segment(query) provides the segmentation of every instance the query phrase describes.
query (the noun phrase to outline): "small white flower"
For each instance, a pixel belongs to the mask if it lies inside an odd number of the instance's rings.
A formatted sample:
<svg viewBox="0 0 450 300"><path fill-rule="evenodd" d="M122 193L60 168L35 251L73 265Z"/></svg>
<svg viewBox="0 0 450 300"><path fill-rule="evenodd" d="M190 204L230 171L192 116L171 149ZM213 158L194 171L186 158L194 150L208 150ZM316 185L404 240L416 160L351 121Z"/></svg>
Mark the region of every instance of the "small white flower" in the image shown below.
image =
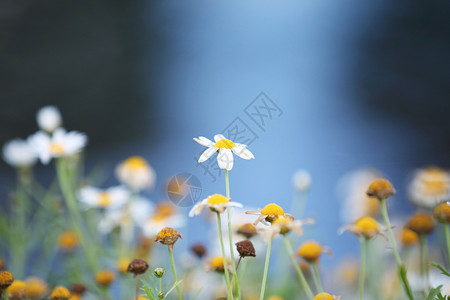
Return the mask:
<svg viewBox="0 0 450 300"><path fill-rule="evenodd" d="M234 161L233 153L242 158L247 160L254 159L254 155L248 150L246 145L237 143L225 138L222 134L218 134L214 136L215 143L208 139L202 136L198 138L194 138L195 141L204 146L209 147L201 155L198 161L200 163L205 161L211 157L214 153L218 152L217 158L218 164L220 169L232 170Z"/></svg>
<svg viewBox="0 0 450 300"><path fill-rule="evenodd" d="M137 156L132 156L127 159L118 165L116 169L116 175L119 181L127 185L133 189L138 191L147 188L151 188L154 186L156 179L155 173L153 169L144 158Z"/></svg>
<svg viewBox="0 0 450 300"><path fill-rule="evenodd" d="M36 118L39 128L44 131L51 133L62 125L62 118L60 112L58 108L54 106L45 106L40 109L37 113Z"/></svg>
<svg viewBox="0 0 450 300"><path fill-rule="evenodd" d="M87 143L87 136L84 134L76 131L66 132L66 130L62 128L57 128L54 132L52 136L42 131L37 132L28 138L28 141L30 145L37 153L40 159L43 164L48 164L52 158L70 156L82 151Z"/></svg>
<svg viewBox="0 0 450 300"><path fill-rule="evenodd" d="M169 206L173 206L172 204L166 203L159 203L156 207L154 213L149 217L141 223L144 236L149 238L154 237L165 227L178 228L184 227L186 223L185 216L178 213L172 208L169 212L168 210Z"/></svg>
<svg viewBox="0 0 450 300"><path fill-rule="evenodd" d="M29 145L27 141L20 139L15 139L6 143L3 147L3 159L10 165L16 168L30 167L36 163L37 157L36 153L33 148Z"/></svg>
<svg viewBox="0 0 450 300"><path fill-rule="evenodd" d="M189 217L192 217L201 213L204 207L206 207L210 208L213 212L223 213L227 207L242 207L242 204L237 202L231 202L231 199L229 199L224 196L219 194L214 194L216 195L212 195L205 199L200 202L197 202L190 211L189 213Z"/></svg>
<svg viewBox="0 0 450 300"><path fill-rule="evenodd" d="M272 240L278 235L280 234L284 235L292 231L299 235L299 236L303 235L303 231L302 226L308 224L314 224L314 219L307 219L302 221L300 220L295 220L290 216L281 216L271 223L270 227L266 228L260 228L259 231L263 234L263 238L265 242Z"/></svg>
<svg viewBox="0 0 450 300"><path fill-rule="evenodd" d="M438 167L431 167L423 169L417 170L414 175L413 179L409 185L408 192L412 202L420 207L431 208L442 202L450 200L450 176L448 172Z"/></svg>
<svg viewBox="0 0 450 300"><path fill-rule="evenodd" d="M301 192L308 191L311 185L311 177L309 173L305 170L298 170L298 171L294 173L292 180L294 188L298 191Z"/></svg>
<svg viewBox="0 0 450 300"><path fill-rule="evenodd" d="M121 186L116 186L103 190L95 187L89 186L85 186L79 190L78 196L79 200L85 204L89 207L106 208L116 208L125 204L130 198L130 192L125 187Z"/></svg>

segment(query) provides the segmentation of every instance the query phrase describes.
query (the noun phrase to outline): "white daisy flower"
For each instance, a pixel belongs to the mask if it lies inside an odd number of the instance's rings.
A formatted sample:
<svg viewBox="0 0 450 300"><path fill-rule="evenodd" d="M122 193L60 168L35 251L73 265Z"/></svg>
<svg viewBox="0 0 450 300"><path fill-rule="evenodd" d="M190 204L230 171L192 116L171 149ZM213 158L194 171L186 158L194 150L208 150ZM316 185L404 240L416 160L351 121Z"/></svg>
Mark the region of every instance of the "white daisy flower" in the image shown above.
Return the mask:
<svg viewBox="0 0 450 300"><path fill-rule="evenodd" d="M144 236L149 238L154 237L165 227L180 228L186 225L186 217L178 212L172 203L168 202L159 202L156 206L152 214L144 220L140 222Z"/></svg>
<svg viewBox="0 0 450 300"><path fill-rule="evenodd" d="M36 118L39 128L44 131L51 133L62 125L62 118L59 109L55 106L45 106L40 109L37 113Z"/></svg>
<svg viewBox="0 0 450 300"><path fill-rule="evenodd" d="M448 172L438 167L428 167L430 168L421 169L416 171L408 189L409 196L412 202L420 207L431 208L442 202L450 200L450 176Z"/></svg>
<svg viewBox="0 0 450 300"><path fill-rule="evenodd" d="M95 187L89 186L85 186L79 190L78 195L79 201L85 204L89 207L106 208L112 209L119 207L123 205L129 200L131 195L127 188L121 186L117 186L111 187L107 189L100 189Z"/></svg>
<svg viewBox="0 0 450 300"><path fill-rule="evenodd" d="M116 176L121 183L125 184L133 189L138 191L147 188L151 188L155 185L156 177L155 172L145 159L139 156L132 156L127 159L118 165L116 169Z"/></svg>
<svg viewBox="0 0 450 300"><path fill-rule="evenodd" d="M62 128L57 128L54 132L52 136L42 131L39 131L29 137L28 141L30 145L37 153L40 159L43 164L48 164L52 158L71 156L81 151L87 143L87 136L84 134L76 131L66 132L66 130Z"/></svg>
<svg viewBox="0 0 450 300"><path fill-rule="evenodd" d="M194 138L195 141L204 146L209 147L201 155L198 161L200 163L205 161L211 157L214 153L218 152L217 158L218 164L220 169L232 170L234 161L233 153L242 158L247 160L254 159L254 155L248 150L246 145L237 143L225 138L222 134L218 134L214 136L215 143L208 139L202 136L198 138Z"/></svg>
<svg viewBox="0 0 450 300"><path fill-rule="evenodd" d="M13 167L18 168L32 167L37 161L37 157L36 153L33 148L29 145L27 141L20 139L15 139L6 143L3 147L3 158L7 163Z"/></svg>
<svg viewBox="0 0 450 300"><path fill-rule="evenodd" d="M303 235L303 231L302 226L308 224L314 224L314 219L307 219L302 221L300 220L295 220L289 216L281 216L271 223L271 226L267 228L261 228L259 231L262 233L264 241L267 242L274 239L278 234L284 235L292 231L299 235L299 236Z"/></svg>
<svg viewBox="0 0 450 300"><path fill-rule="evenodd" d="M229 199L222 195L218 194L214 194L205 199L200 202L197 202L190 211L189 213L189 217L192 217L201 213L204 207L207 207L211 209L211 211L215 212L222 213L226 210L227 207L243 207L241 203L235 202L231 202L231 199Z"/></svg>

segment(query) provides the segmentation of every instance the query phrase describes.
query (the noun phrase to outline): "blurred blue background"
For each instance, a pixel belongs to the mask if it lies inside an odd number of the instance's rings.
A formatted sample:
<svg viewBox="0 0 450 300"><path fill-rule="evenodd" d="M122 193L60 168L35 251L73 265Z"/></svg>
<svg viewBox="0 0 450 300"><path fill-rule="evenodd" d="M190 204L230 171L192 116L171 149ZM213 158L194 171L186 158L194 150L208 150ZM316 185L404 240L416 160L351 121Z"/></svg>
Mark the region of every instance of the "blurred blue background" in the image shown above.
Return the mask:
<svg viewBox="0 0 450 300"><path fill-rule="evenodd" d="M257 159L248 162L238 158L230 174L232 198L255 209L273 201L288 207L293 197L292 175L298 168L309 170L313 181L306 214L317 219L318 240L331 247L337 256L349 251L357 251L357 240L349 235L337 236L337 230L342 224L338 212L341 206L336 195L336 183L345 172L368 165L378 168L394 183L398 192L394 205L398 209L407 206L405 190L407 176L414 168L432 164L448 167L450 118L449 47L450 22L447 16L449 1L400 3L389 1L368 2L354 1L188 1L108 1L91 2L31 1L7 1L0 4L0 61L1 117L0 136L3 141L16 137L26 137L36 130L34 114L42 105L55 104L62 110L65 128L86 132L90 139L87 155L88 169L101 162L108 171L107 182L115 182L112 172L116 163L131 155L139 154L148 159L157 172L159 187L149 196L156 201L166 197L163 187L166 179L175 173L188 172L198 176L203 186L203 197L216 192L225 193L223 174L214 182L193 159L203 148L191 139L198 136L212 138L238 117L258 136L249 147ZM244 112L262 91L283 111L267 119L263 130ZM13 182L13 171L2 162L1 173L3 197ZM37 171L44 180L52 171L39 167Z"/></svg>

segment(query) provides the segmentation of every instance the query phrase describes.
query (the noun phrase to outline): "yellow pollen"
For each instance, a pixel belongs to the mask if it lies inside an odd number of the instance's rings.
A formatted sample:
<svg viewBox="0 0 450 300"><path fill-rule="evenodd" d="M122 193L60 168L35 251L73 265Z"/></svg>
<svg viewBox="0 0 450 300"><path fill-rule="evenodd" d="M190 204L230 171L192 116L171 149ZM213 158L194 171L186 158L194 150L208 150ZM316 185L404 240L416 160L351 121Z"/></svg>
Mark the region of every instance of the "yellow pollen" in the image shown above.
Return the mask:
<svg viewBox="0 0 450 300"><path fill-rule="evenodd" d="M272 203L267 205L262 209L261 214L261 215L276 216L281 216L285 214L283 209L279 205Z"/></svg>
<svg viewBox="0 0 450 300"><path fill-rule="evenodd" d="M407 228L403 228L402 232L401 233L401 241L404 246L411 246L417 244L419 239L417 233Z"/></svg>
<svg viewBox="0 0 450 300"><path fill-rule="evenodd" d="M14 281L14 277L10 272L2 270L0 270L0 287L3 288L8 287Z"/></svg>
<svg viewBox="0 0 450 300"><path fill-rule="evenodd" d="M99 195L99 200L98 205L101 207L108 207L112 202L110 197L108 193L106 192L101 192Z"/></svg>
<svg viewBox="0 0 450 300"><path fill-rule="evenodd" d="M97 283L98 284L102 286L109 286L111 283L115 278L115 277L114 273L108 270L104 270L97 272L95 275L95 279Z"/></svg>
<svg viewBox="0 0 450 300"><path fill-rule="evenodd" d="M223 148L230 149L236 147L235 143L232 141L228 139L224 139L220 140L215 143L215 147L221 149L219 148Z"/></svg>
<svg viewBox="0 0 450 300"><path fill-rule="evenodd" d="M297 255L300 256L309 262L316 262L322 253L322 246L318 244L319 243L312 241L314 242L306 242L302 245L301 246L297 252Z"/></svg>
<svg viewBox="0 0 450 300"><path fill-rule="evenodd" d="M64 154L64 148L62 144L58 143L52 142L49 147L50 147L50 153L53 155L60 155Z"/></svg>
<svg viewBox="0 0 450 300"><path fill-rule="evenodd" d="M128 268L130 261L129 259L125 258L121 258L117 260L116 265L117 268L120 273L127 273Z"/></svg>
<svg viewBox="0 0 450 300"><path fill-rule="evenodd" d="M216 195L209 196L207 202L207 203L212 205L225 204L229 202L229 199L224 196L219 194L214 194Z"/></svg>
<svg viewBox="0 0 450 300"><path fill-rule="evenodd" d="M48 291L48 287L46 283L42 280L40 278L34 277L30 277L26 282L25 297L28 298L35 299L39 299L43 297L47 292Z"/></svg>
<svg viewBox="0 0 450 300"><path fill-rule="evenodd" d="M175 229L167 227L164 227L157 235L157 239L161 239L162 240L173 237L178 236L179 234Z"/></svg>
<svg viewBox="0 0 450 300"><path fill-rule="evenodd" d="M327 293L321 293L317 294L314 298L314 300L333 300L334 298L333 296Z"/></svg>
<svg viewBox="0 0 450 300"><path fill-rule="evenodd" d="M69 230L66 230L59 235L58 240L58 244L61 249L68 250L72 249L78 246L79 242L77 234L73 231Z"/></svg>
<svg viewBox="0 0 450 300"><path fill-rule="evenodd" d="M139 156L133 156L131 157L130 157L123 162L123 164L133 170L137 170L148 167L148 165L147 161L143 158Z"/></svg>
<svg viewBox="0 0 450 300"><path fill-rule="evenodd" d="M55 287L49 297L50 299L55 300L65 300L69 299L70 295L70 294L69 290L64 287L60 286L56 287Z"/></svg>
<svg viewBox="0 0 450 300"><path fill-rule="evenodd" d="M362 234L366 236L369 236L379 232L379 227L377 221L370 217L360 217L354 224L357 230L358 231Z"/></svg>
<svg viewBox="0 0 450 300"><path fill-rule="evenodd" d="M211 268L215 270L224 270L223 258L222 256L218 256L213 259L210 264ZM228 266L229 262L228 259L226 259L226 263Z"/></svg>
<svg viewBox="0 0 450 300"><path fill-rule="evenodd" d="M22 281L16 280L6 289L7 294L12 298L19 299L23 298L25 294L26 284L26 283Z"/></svg>
<svg viewBox="0 0 450 300"><path fill-rule="evenodd" d="M291 218L281 217L277 219L273 222L272 221L272 225L285 225L293 222L293 220Z"/></svg>

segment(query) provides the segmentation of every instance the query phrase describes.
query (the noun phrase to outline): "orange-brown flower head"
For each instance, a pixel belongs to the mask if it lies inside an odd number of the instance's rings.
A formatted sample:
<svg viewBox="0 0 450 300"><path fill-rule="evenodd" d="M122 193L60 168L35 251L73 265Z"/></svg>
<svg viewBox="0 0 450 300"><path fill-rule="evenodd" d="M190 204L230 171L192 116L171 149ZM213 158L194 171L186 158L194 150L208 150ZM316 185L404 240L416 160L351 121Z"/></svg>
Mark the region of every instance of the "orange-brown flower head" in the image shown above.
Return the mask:
<svg viewBox="0 0 450 300"><path fill-rule="evenodd" d="M16 280L7 288L6 287L6 292L8 295L8 299L14 300L18 300L24 298L25 296L26 283L24 281Z"/></svg>
<svg viewBox="0 0 450 300"><path fill-rule="evenodd" d="M170 249L173 249L173 246L179 238L182 238L181 234L176 230L172 228L168 227L165 227L158 233L156 238L155 241L165 245L169 246Z"/></svg>
<svg viewBox="0 0 450 300"><path fill-rule="evenodd" d="M314 241L310 241L303 243L300 247L297 252L297 255L301 257L310 263L314 263L318 261L321 255L324 251L324 250L323 246Z"/></svg>
<svg viewBox="0 0 450 300"><path fill-rule="evenodd" d="M147 262L141 259L137 258L138 259L134 259L129 265L128 268L128 272L132 273L136 275L145 273L149 266Z"/></svg>
<svg viewBox="0 0 450 300"><path fill-rule="evenodd" d="M9 272L4 270L1 270L0 273L0 288L3 289L4 289L11 285L14 281L15 280L13 275Z"/></svg>
<svg viewBox="0 0 450 300"><path fill-rule="evenodd" d="M450 202L448 201L444 202L443 202L436 206L433 211L433 215L436 220L441 223L450 223Z"/></svg>
<svg viewBox="0 0 450 300"><path fill-rule="evenodd" d="M56 286L58 287L55 287L49 297L52 300L68 300L70 296L70 294L69 290L64 287L60 286Z"/></svg>
<svg viewBox="0 0 450 300"><path fill-rule="evenodd" d="M75 295L83 295L86 291L86 286L80 283L76 283L71 286L71 293Z"/></svg>
<svg viewBox="0 0 450 300"><path fill-rule="evenodd" d="M25 297L31 299L41 299L48 291L48 285L42 279L35 277L31 277L26 280Z"/></svg>
<svg viewBox="0 0 450 300"><path fill-rule="evenodd" d="M366 194L370 197L375 197L380 201L384 200L395 194L396 192L392 184L387 180L382 178L378 178L373 181L368 188L366 192Z"/></svg>
<svg viewBox="0 0 450 300"><path fill-rule="evenodd" d="M248 224L244 224L238 227L237 232L237 233L242 235L248 239L249 239L257 234L257 231L254 225L253 225L249 223Z"/></svg>
<svg viewBox="0 0 450 300"><path fill-rule="evenodd" d="M203 258L207 251L206 247L202 244L201 243L197 243L197 244L192 245L190 249L199 259Z"/></svg>
<svg viewBox="0 0 450 300"><path fill-rule="evenodd" d="M434 229L435 225L432 216L426 213L418 213L414 215L413 215L407 224L406 227L410 229L418 234L430 234Z"/></svg>
<svg viewBox="0 0 450 300"><path fill-rule="evenodd" d="M68 230L66 230L59 235L58 240L58 244L61 249L67 251L71 250L77 247L79 243L79 240L77 235L74 231Z"/></svg>
<svg viewBox="0 0 450 300"><path fill-rule="evenodd" d="M351 225L348 228L349 231L359 236L361 236L367 239L370 239L374 237L378 234L380 234L380 229L379 225L376 220L370 217L362 217L357 220Z"/></svg>
<svg viewBox="0 0 450 300"><path fill-rule="evenodd" d="M405 227L405 228L402 229L400 237L401 243L402 245L406 247L415 245L418 243L419 237L418 239L418 234L410 229Z"/></svg>
<svg viewBox="0 0 450 300"><path fill-rule="evenodd" d="M247 240L243 240L243 241L238 242L235 244L238 252L240 255L240 257L245 257L250 256L254 257L256 256L255 249L251 241Z"/></svg>

